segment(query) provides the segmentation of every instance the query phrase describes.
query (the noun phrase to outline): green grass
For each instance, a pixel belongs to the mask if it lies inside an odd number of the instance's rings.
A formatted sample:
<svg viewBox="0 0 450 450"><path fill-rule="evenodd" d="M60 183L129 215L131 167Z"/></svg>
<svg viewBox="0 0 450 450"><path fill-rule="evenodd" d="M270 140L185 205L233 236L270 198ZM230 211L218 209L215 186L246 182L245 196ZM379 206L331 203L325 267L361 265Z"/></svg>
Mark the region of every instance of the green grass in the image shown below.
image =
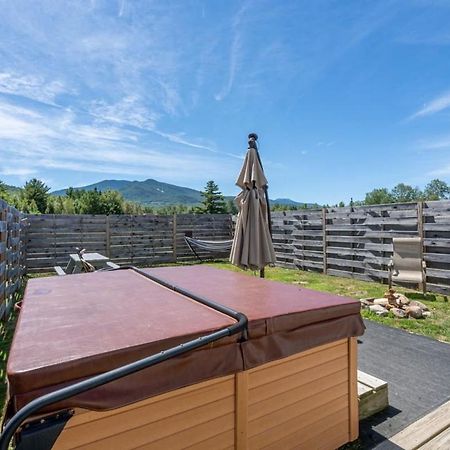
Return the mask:
<svg viewBox="0 0 450 450"><path fill-rule="evenodd" d="M3 417L3 408L5 404L6 400L7 385L6 380L6 366L9 350L11 344L15 326L17 317L16 313L12 311L7 321L0 321L0 414L0 418Z"/></svg>
<svg viewBox="0 0 450 450"><path fill-rule="evenodd" d="M387 286L379 283L361 281L349 278L342 278L324 275L319 273L268 267L266 271L266 278L282 282L293 284L320 291L332 293L357 299L370 297L381 298L387 290ZM399 319L392 317L380 317L363 309L362 314L365 318L397 328L403 329L410 332L427 336L450 343L450 303L446 296L431 293L425 294L396 286L396 291L404 294L410 299L418 300L427 305L432 313L431 317L423 320L407 319ZM213 263L214 267L246 273L250 276L258 276L257 272L243 271L227 263Z"/></svg>

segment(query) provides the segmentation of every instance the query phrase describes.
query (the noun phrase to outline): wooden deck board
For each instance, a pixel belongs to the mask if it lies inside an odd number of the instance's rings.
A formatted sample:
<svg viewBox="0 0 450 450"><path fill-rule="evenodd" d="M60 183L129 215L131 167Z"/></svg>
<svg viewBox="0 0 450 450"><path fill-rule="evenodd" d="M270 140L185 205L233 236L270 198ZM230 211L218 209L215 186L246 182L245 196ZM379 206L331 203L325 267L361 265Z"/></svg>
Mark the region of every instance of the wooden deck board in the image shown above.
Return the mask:
<svg viewBox="0 0 450 450"><path fill-rule="evenodd" d="M392 437L389 441L406 450L427 449L427 450L440 448L429 446L434 441L433 446L436 442L440 445L446 438L448 442L450 435L450 400L427 415L423 417L407 427L403 430ZM441 448L450 448L448 444Z"/></svg>
<svg viewBox="0 0 450 450"><path fill-rule="evenodd" d="M419 450L446 450L450 449L450 428L448 428L427 443L425 445L421 446Z"/></svg>

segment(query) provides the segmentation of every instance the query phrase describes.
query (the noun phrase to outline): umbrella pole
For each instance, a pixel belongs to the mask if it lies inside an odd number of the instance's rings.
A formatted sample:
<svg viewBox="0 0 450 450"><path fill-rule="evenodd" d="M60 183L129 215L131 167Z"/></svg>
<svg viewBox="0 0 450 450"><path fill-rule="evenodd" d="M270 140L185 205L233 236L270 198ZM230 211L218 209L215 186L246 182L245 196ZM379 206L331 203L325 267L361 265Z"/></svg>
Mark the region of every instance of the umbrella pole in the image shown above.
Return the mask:
<svg viewBox="0 0 450 450"><path fill-rule="evenodd" d="M254 148L256 150L256 154L260 165L263 168L262 162L259 153L256 141L257 141L258 137L256 133L250 133L248 137L248 143L250 148ZM269 231L272 240L272 227L271 218L270 205L268 193L268 185L264 186L265 196L267 208L267 216ZM260 278L265 278L265 267L260 270Z"/></svg>

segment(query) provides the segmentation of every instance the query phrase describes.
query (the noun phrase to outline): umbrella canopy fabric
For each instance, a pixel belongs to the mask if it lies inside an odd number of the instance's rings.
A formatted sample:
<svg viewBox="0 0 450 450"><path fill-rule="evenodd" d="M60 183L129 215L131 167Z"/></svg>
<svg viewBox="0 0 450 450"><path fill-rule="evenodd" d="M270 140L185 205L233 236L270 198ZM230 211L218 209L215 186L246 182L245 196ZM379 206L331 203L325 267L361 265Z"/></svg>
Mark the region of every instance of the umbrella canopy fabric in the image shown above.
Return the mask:
<svg viewBox="0 0 450 450"><path fill-rule="evenodd" d="M230 257L231 263L244 269L259 270L263 269L266 265L275 263L275 254L269 227L266 194L267 180L260 162L256 148L250 147L247 152L244 163L236 183L243 191L235 198L239 211Z"/></svg>

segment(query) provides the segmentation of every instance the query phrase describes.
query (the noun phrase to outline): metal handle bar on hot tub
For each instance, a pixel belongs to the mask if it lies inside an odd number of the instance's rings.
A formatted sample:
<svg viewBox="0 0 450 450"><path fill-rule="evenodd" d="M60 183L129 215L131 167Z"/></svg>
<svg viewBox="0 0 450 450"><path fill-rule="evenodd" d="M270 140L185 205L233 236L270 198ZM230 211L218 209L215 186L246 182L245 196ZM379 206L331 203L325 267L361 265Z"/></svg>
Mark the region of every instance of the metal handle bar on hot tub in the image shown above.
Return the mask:
<svg viewBox="0 0 450 450"><path fill-rule="evenodd" d="M44 395L33 400L17 412L6 424L0 437L0 450L7 450L11 439L24 421L45 407L103 385L139 371L206 345L228 336L242 333L244 341L247 337L247 328L248 320L245 315L230 308L190 292L180 287L145 272L133 266L123 266L116 270L130 269L151 280L163 286L203 304L236 320L234 324L225 328L168 349L126 365L119 367L66 387Z"/></svg>

